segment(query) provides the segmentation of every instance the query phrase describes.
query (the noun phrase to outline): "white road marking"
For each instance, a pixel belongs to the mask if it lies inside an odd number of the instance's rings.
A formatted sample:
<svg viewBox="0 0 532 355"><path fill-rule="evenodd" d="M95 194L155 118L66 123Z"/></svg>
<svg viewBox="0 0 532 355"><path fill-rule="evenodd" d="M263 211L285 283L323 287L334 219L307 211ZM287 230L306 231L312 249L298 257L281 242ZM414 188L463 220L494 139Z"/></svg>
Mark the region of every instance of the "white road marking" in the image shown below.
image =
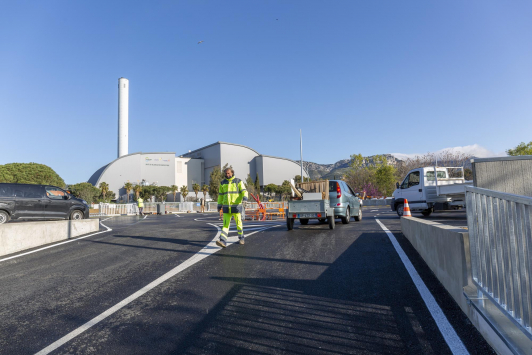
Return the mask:
<svg viewBox="0 0 532 355"><path fill-rule="evenodd" d="M217 246L215 242L220 236L221 230L218 226L208 223L217 228L217 233L213 240L210 242L202 249L184 262L174 268L123 300L113 306L81 326L48 346L35 354L38 355L43 355L48 354L79 335L90 328L124 307L130 303L164 282L193 265L207 257L221 250L223 248ZM228 237L227 246L238 242L238 236ZM255 231L246 236L247 237L260 231ZM274 225L270 227L265 227L263 230L275 227Z"/></svg>
<svg viewBox="0 0 532 355"><path fill-rule="evenodd" d="M382 222L377 219L377 222L388 236L391 242L406 268L409 274L437 325L440 331L453 354L465 355L469 353L458 336L432 295L403 250L394 235L386 228Z"/></svg>
<svg viewBox="0 0 532 355"><path fill-rule="evenodd" d="M9 257L8 258L0 259L0 263L1 262L16 258L31 254L36 252L55 247L61 245L76 241L96 235L108 232L113 230L102 223L101 222L100 220L100 224L107 229L106 231L102 231L91 234L81 237L69 240L38 249L28 252Z"/></svg>

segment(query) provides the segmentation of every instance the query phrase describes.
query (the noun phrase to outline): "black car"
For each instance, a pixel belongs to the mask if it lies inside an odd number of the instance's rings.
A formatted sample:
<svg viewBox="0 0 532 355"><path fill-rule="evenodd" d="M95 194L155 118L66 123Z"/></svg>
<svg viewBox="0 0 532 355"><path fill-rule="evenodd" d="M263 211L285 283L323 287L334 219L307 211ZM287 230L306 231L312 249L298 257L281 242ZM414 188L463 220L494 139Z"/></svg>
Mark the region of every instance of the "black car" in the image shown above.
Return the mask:
<svg viewBox="0 0 532 355"><path fill-rule="evenodd" d="M86 201L74 197L61 188L47 185L18 184L12 183L0 183L0 224L5 223L12 219L69 219L76 220L89 218L89 207Z"/></svg>

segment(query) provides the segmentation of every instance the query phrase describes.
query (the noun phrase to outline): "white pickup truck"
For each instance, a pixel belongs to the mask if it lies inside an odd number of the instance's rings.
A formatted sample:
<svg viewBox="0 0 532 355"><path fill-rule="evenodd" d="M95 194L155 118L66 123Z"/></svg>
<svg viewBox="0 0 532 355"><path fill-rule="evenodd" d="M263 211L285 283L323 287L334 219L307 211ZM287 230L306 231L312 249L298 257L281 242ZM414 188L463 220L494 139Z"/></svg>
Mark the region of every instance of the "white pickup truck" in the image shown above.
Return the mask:
<svg viewBox="0 0 532 355"><path fill-rule="evenodd" d="M392 211L396 211L399 216L403 216L404 200L407 199L411 212L421 212L424 216L428 216L435 210L447 210L465 207L465 186L469 185L473 185L473 181L465 180L463 168L445 167L433 167L428 167L413 169L406 176L401 184L397 183L397 188L394 192L391 204ZM450 177L450 168L453 171L461 171L461 177Z"/></svg>

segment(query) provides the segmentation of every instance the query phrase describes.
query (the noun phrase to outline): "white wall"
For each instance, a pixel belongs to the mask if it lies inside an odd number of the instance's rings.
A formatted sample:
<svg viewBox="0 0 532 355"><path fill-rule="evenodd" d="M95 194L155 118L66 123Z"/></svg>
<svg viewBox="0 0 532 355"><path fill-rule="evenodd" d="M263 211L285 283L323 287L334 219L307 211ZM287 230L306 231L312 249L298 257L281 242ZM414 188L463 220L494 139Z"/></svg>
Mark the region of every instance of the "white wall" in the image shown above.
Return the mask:
<svg viewBox="0 0 532 355"><path fill-rule="evenodd" d="M262 156L262 172L263 178L261 181L261 185L266 185L270 184L281 185L284 180L289 180L297 175L301 175L301 168L299 163L293 161L288 159L268 156ZM308 178L308 173L303 169L303 175Z"/></svg>
<svg viewBox="0 0 532 355"><path fill-rule="evenodd" d="M244 146L221 143L221 168L227 163L232 166L235 171L235 176L240 179L244 181L251 172L251 165L255 164L254 158L259 155L256 151ZM254 179L256 177L251 177Z"/></svg>

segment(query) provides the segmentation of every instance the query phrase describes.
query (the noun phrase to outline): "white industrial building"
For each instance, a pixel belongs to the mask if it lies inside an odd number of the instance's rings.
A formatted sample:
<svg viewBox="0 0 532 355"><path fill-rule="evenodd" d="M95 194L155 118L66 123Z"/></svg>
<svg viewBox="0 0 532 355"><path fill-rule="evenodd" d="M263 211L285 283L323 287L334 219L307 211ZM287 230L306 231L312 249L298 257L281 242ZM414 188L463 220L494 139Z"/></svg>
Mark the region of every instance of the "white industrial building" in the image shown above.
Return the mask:
<svg viewBox="0 0 532 355"><path fill-rule="evenodd" d="M129 83L128 79L120 78L119 83L118 138L118 158L110 163L97 170L90 178L88 182L98 187L103 181L109 185L109 189L115 193L118 198L127 194L123 185L128 182L134 184L145 185L168 186L175 185L179 187L186 185L189 191L193 191L192 186L195 182L201 186L210 182L210 175L213 169L220 168L227 164L233 167L236 177L245 180L249 174L254 181L258 173L261 186L272 184L281 185L284 180L289 180L301 174L300 163L284 158L262 155L253 149L243 145L224 142L218 142L178 156L173 152L136 153L128 154L128 121ZM308 174L304 169L303 174L308 178Z"/></svg>
<svg viewBox="0 0 532 355"><path fill-rule="evenodd" d="M210 183L210 175L213 169L220 168L227 164L233 167L236 177L245 180L249 174L254 181L258 173L261 186L272 184L281 185L284 180L289 180L300 174L301 169L299 163L288 159L263 155L248 147L238 144L223 142L217 142L207 146L179 156L172 152L144 153L134 153L120 157L96 171L88 181L96 187L102 182L106 182L117 197L125 195L124 184L128 182L133 184L146 185L168 186L175 185L179 187L186 185L189 191L193 191L192 186L195 182L201 185ZM309 176L305 170L304 175Z"/></svg>

